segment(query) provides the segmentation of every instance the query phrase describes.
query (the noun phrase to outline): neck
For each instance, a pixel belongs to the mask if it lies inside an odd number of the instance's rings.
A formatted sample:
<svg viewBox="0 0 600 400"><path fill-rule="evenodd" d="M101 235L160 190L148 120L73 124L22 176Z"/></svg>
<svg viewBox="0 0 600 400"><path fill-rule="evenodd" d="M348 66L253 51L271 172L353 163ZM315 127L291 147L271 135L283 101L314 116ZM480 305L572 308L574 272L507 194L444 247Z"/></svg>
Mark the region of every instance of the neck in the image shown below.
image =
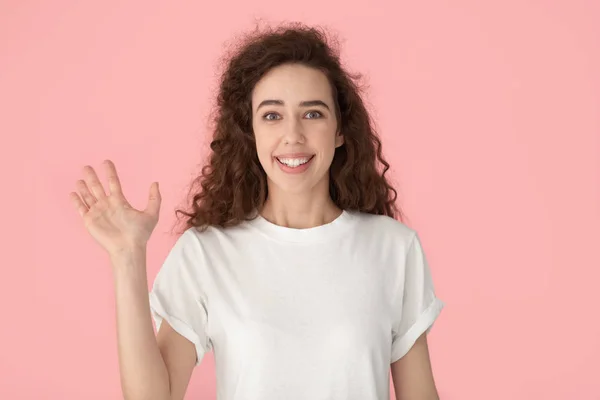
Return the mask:
<svg viewBox="0 0 600 400"><path fill-rule="evenodd" d="M291 228L302 229L314 227L330 223L340 215L342 211L333 201L330 196L327 185L326 190L319 190L320 196L315 193L300 194L283 192L274 188L269 187L269 194L263 207L260 212L263 218L277 225Z"/></svg>

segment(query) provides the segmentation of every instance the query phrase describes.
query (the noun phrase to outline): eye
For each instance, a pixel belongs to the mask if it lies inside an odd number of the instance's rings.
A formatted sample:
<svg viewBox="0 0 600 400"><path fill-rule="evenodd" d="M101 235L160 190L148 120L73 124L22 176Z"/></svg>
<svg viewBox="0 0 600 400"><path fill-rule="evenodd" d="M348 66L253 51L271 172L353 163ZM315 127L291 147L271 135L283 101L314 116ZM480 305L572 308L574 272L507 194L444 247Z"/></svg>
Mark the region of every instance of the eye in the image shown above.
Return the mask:
<svg viewBox="0 0 600 400"><path fill-rule="evenodd" d="M311 112L310 110L307 114L315 113L320 115L318 116L322 116L322 115L319 111L313 110ZM316 119L314 118L308 118L311 119Z"/></svg>
<svg viewBox="0 0 600 400"><path fill-rule="evenodd" d="M268 118L269 115L278 115L276 114L271 112L269 113L265 113L267 114L263 115L263 119L268 120L266 121L271 121L276 120L272 118Z"/></svg>
<svg viewBox="0 0 600 400"><path fill-rule="evenodd" d="M279 115L273 112L269 112L263 115L263 119L269 121L274 121L278 119L280 118L269 118L269 116L274 115L272 116L277 116ZM321 112L319 111L314 110L307 112L306 116L314 113L319 115L316 117L311 117L308 119L315 119L320 118L323 116Z"/></svg>

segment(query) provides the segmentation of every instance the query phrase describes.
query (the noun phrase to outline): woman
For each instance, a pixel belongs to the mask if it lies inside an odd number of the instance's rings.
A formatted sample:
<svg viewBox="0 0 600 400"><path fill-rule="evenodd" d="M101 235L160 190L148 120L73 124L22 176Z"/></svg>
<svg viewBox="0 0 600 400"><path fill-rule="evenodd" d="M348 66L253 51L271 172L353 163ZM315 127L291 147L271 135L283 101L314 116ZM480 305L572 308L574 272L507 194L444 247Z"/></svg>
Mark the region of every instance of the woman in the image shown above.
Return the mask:
<svg viewBox="0 0 600 400"><path fill-rule="evenodd" d="M161 268L148 295L146 272L146 244L158 220L160 201L158 183L152 185L148 207L143 211L134 210L125 200L113 162L106 161L109 192L107 196L92 167L85 166L85 180L78 181L80 194L71 195L92 236L109 252L115 277L120 374L126 399L183 399L192 371L207 351L215 351L218 399L345 399L376 400L389 398L390 364L397 399L437 399L425 336L445 304L435 296L429 269L417 233L401 222L402 214L395 206L396 193L384 176L388 167L356 85L319 30L296 25L249 35L229 60L221 80L210 159L197 181L200 190L193 194L191 212L178 211L187 216L186 225Z"/></svg>

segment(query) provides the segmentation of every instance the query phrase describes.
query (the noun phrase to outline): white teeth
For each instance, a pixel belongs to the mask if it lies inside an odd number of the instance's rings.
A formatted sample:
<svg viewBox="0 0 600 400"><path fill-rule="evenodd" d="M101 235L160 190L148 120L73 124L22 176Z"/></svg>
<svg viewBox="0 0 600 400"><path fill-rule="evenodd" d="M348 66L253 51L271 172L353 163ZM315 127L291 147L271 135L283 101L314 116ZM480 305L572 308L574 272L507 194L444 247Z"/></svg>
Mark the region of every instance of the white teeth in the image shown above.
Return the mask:
<svg viewBox="0 0 600 400"><path fill-rule="evenodd" d="M290 167L297 167L300 165L304 164L310 160L310 157L307 157L303 158L278 158L279 161L284 164Z"/></svg>

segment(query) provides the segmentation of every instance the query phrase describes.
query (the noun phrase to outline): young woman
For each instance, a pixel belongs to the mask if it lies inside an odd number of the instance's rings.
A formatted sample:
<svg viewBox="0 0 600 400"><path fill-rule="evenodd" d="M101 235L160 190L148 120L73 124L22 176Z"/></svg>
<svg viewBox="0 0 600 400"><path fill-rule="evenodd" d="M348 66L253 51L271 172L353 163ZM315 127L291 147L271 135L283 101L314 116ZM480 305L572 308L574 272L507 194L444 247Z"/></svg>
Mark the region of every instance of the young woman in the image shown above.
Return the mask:
<svg viewBox="0 0 600 400"><path fill-rule="evenodd" d="M396 193L384 176L388 168L357 86L320 30L294 25L249 35L228 61L220 85L210 159L197 181L199 188L193 195L190 212L177 210L187 216L185 226L156 277L150 294L147 289L146 244L158 220L160 201L158 183L152 185L148 207L141 212L132 208L124 197L114 164L107 159L108 195L90 165L84 168L85 179L78 181L79 194L70 193L90 233L110 254L115 278L119 357L122 387L126 399L183 399L192 371L207 351L215 351L218 400L344 399L371 400L389 399L390 366L397 399L438 399L429 358L426 336L445 304L435 296L429 268L416 232L403 223L401 211L395 207Z"/></svg>

